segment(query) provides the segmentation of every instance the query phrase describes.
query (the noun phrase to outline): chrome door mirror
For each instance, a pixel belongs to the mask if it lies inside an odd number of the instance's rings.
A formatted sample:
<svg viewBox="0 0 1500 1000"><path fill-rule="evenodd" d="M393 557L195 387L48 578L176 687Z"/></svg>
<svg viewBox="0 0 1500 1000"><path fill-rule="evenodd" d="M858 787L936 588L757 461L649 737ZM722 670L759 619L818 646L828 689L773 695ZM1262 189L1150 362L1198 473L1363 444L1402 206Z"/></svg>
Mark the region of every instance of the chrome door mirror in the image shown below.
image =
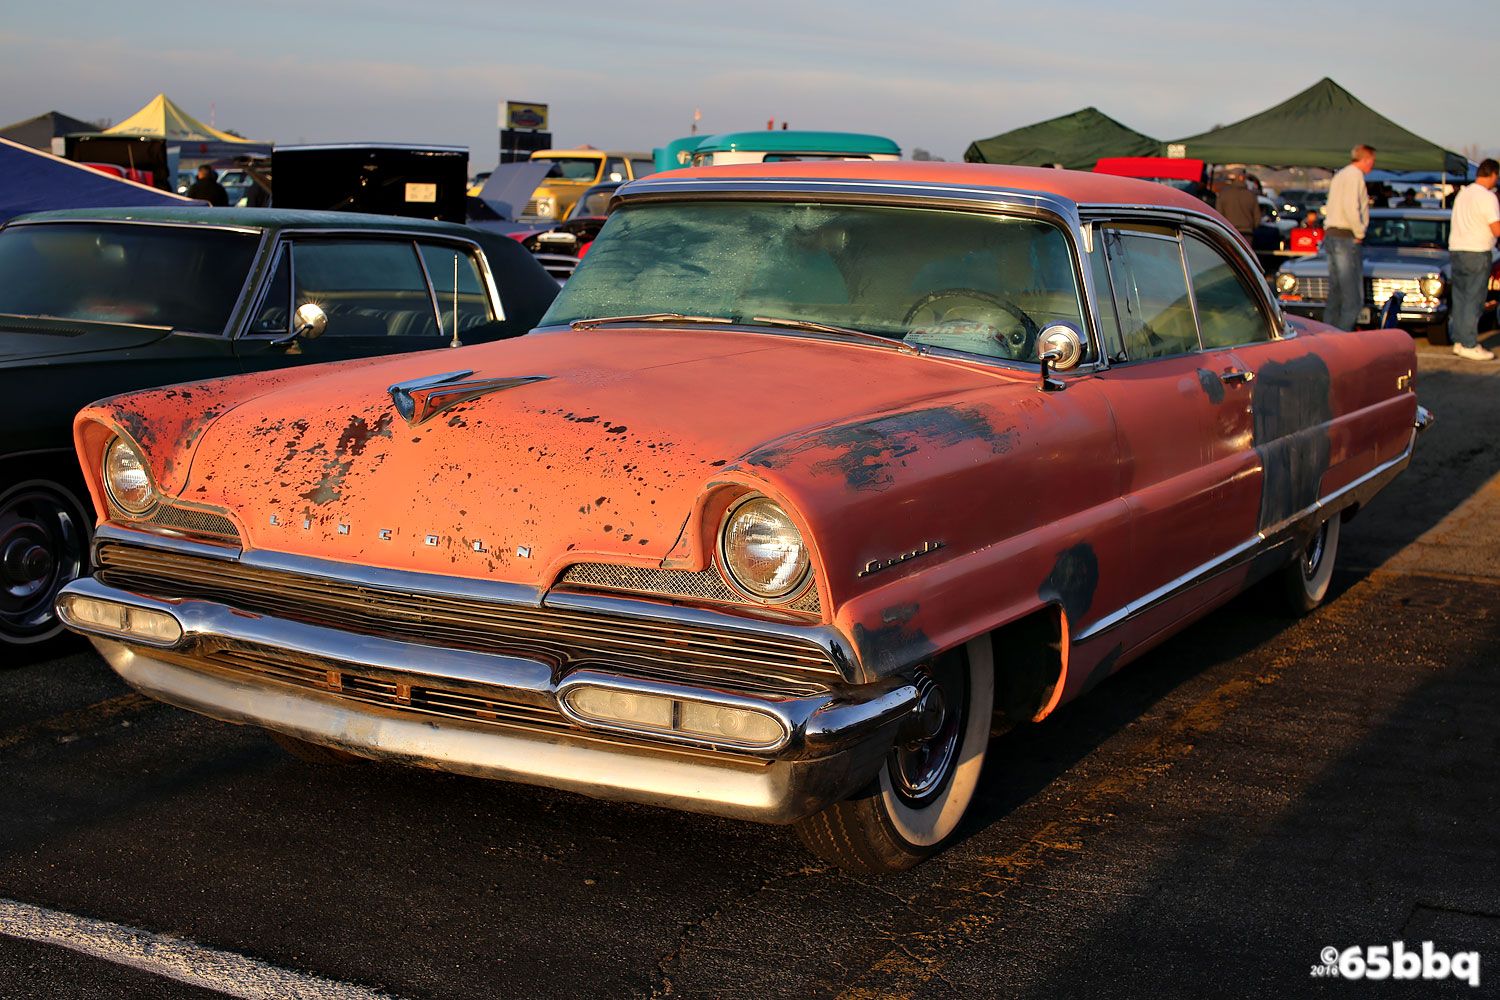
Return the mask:
<svg viewBox="0 0 1500 1000"><path fill-rule="evenodd" d="M1060 391L1066 384L1051 376L1053 371L1065 371L1077 366L1083 357L1083 340L1080 331L1067 323L1053 323L1042 329L1037 337L1038 358L1041 364L1041 374L1039 388L1045 391Z"/></svg>
<svg viewBox="0 0 1500 1000"><path fill-rule="evenodd" d="M307 302L299 306L295 311L293 337L299 336L314 340L325 332L329 317L317 303Z"/></svg>

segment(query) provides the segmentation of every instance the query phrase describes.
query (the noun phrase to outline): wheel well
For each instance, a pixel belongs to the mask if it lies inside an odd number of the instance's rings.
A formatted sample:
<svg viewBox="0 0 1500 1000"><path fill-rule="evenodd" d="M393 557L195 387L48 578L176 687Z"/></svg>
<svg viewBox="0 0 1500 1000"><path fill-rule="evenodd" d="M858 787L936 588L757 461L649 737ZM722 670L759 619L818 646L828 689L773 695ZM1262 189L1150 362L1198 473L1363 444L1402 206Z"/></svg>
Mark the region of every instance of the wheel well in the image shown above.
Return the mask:
<svg viewBox="0 0 1500 1000"><path fill-rule="evenodd" d="M89 494L75 454L70 450L34 452L0 458L0 486L36 479L46 479L67 486L87 508L89 504Z"/></svg>
<svg viewBox="0 0 1500 1000"><path fill-rule="evenodd" d="M1062 613L1058 607L1050 605L990 632L995 668L995 710L1009 728L1033 720L1051 703L1064 670Z"/></svg>

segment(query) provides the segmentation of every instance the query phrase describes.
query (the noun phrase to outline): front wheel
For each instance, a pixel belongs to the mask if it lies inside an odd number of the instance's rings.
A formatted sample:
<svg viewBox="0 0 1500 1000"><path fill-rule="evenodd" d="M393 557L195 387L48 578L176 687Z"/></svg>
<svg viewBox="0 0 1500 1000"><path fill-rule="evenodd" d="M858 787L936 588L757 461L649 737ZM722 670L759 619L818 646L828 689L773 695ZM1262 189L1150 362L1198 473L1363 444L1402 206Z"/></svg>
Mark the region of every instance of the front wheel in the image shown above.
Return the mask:
<svg viewBox="0 0 1500 1000"><path fill-rule="evenodd" d="M83 575L88 568L88 550L92 523L74 492L62 484L47 480L28 480L0 490L0 645L27 645L43 642L59 634L63 627L54 610L57 596L62 587Z"/></svg>
<svg viewBox="0 0 1500 1000"><path fill-rule="evenodd" d="M1311 540L1294 561L1281 570L1281 586L1287 607L1296 615L1306 615L1323 601L1329 587L1336 559L1340 530L1341 516L1336 511L1320 525Z"/></svg>
<svg viewBox="0 0 1500 1000"><path fill-rule="evenodd" d="M940 850L950 841L975 797L990 732L994 693L992 650L987 636L942 655L916 679L933 714L927 736L893 747L877 777L854 796L796 822L795 828L805 847L822 859L852 872L887 873L907 869Z"/></svg>

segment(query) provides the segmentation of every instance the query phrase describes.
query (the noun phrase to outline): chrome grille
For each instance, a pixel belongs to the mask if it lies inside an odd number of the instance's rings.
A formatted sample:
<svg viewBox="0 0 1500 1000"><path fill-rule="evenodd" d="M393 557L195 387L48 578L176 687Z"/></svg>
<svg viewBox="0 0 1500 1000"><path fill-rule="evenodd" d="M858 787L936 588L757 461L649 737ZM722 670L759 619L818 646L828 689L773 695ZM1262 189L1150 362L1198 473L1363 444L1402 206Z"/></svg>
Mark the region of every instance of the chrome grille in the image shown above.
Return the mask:
<svg viewBox="0 0 1500 1000"><path fill-rule="evenodd" d="M544 734L566 733L570 741L647 747L661 752L661 744L620 734L597 733L580 729L556 709L488 698L427 683L431 678L412 676L409 683L370 676L350 671L296 662L278 649L218 649L201 656L186 656L165 651L152 651L153 656L196 670L205 669L234 676L268 681L326 695L348 703L410 715L449 719L498 730ZM670 752L682 756L711 756L716 760L738 755L730 751L699 751L689 747L674 747ZM746 763L764 763L753 758L743 758Z"/></svg>
<svg viewBox="0 0 1500 1000"><path fill-rule="evenodd" d="M389 637L444 647L526 656L554 661L563 672L580 665L602 663L652 677L711 681L732 689L802 693L842 679L835 664L816 642L796 636L735 631L689 622L637 618L600 612L484 602L465 597L389 590L341 580L246 566L237 562L107 542L97 547L97 578L110 586L161 598L201 598L245 610L361 634Z"/></svg>
<svg viewBox="0 0 1500 1000"><path fill-rule="evenodd" d="M1377 305L1383 305L1394 292L1402 292L1408 300L1424 297L1420 293L1419 279L1413 278L1394 279L1390 278L1375 278L1366 281L1366 299Z"/></svg>
<svg viewBox="0 0 1500 1000"><path fill-rule="evenodd" d="M594 563L580 563L569 567L561 577L561 581L570 585L626 592L672 596L742 606L750 603L731 588L718 571L711 569L700 571L667 570ZM816 587L810 587L804 593L784 607L803 612L820 613L821 609Z"/></svg>
<svg viewBox="0 0 1500 1000"><path fill-rule="evenodd" d="M1329 279L1325 276L1313 276L1311 277L1299 277L1297 291L1303 301L1327 301Z"/></svg>

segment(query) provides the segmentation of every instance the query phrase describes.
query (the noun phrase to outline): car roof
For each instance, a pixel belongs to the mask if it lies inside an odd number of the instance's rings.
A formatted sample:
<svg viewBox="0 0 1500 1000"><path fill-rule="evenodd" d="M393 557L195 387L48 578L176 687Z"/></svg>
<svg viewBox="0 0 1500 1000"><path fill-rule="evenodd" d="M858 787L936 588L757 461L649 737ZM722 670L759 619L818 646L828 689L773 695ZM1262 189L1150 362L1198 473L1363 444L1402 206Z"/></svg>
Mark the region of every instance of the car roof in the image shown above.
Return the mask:
<svg viewBox="0 0 1500 1000"><path fill-rule="evenodd" d="M688 168L650 175L629 185L630 192L642 192L656 184L665 185L698 178L730 181L736 177L761 181L782 178L789 180L842 180L916 186L933 184L1049 193L1072 201L1081 206L1107 206L1120 205L1164 207L1200 213L1215 214L1203 201L1185 192L1156 182L1081 171L1017 166L929 161L851 161L835 160L740 164Z"/></svg>
<svg viewBox="0 0 1500 1000"><path fill-rule="evenodd" d="M148 223L244 228L271 231L286 229L311 229L419 232L428 234L474 239L474 230L467 226L426 219L344 212L267 208L217 208L185 203L180 206L72 209L33 213L19 217L11 222L70 221L94 221Z"/></svg>
<svg viewBox="0 0 1500 1000"><path fill-rule="evenodd" d="M652 154L637 151L602 150L598 149L549 149L534 150L530 158L561 156L602 159L608 157L616 157L642 159L650 159Z"/></svg>

